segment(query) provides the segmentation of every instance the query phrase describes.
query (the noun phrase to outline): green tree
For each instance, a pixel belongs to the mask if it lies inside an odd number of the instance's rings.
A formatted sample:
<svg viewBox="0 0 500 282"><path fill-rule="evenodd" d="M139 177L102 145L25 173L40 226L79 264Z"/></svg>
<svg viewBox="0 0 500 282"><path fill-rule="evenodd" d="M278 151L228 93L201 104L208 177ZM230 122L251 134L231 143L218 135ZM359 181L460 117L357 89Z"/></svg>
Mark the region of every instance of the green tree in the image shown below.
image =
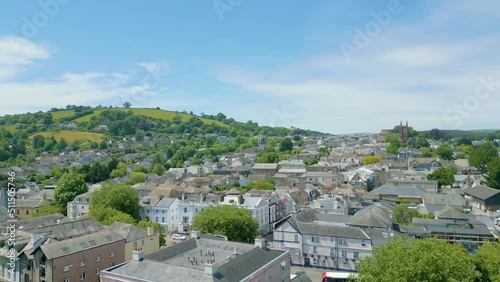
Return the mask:
<svg viewBox="0 0 500 282"><path fill-rule="evenodd" d="M500 242L494 242L492 243L486 243L479 247L477 251L475 259L477 267L483 275L480 281L485 281L500 282Z"/></svg>
<svg viewBox="0 0 500 282"><path fill-rule="evenodd" d="M110 174L110 177L113 178L123 177L127 175L127 167L125 163L119 162L116 169L112 170Z"/></svg>
<svg viewBox="0 0 500 282"><path fill-rule="evenodd" d="M278 163L279 161L279 156L277 153L273 152L265 152L257 158L255 162L258 163Z"/></svg>
<svg viewBox="0 0 500 282"><path fill-rule="evenodd" d="M84 180L84 176L75 172L69 172L71 173L64 174L56 184L56 187L54 191L54 197L53 204L59 207L63 214L66 214L67 210L67 203L73 200L76 196L87 192L88 188Z"/></svg>
<svg viewBox="0 0 500 282"><path fill-rule="evenodd" d="M155 223L148 221L139 221L137 224L137 226L142 228L147 229L147 227L153 227L159 234L159 246L161 247L166 245L165 235L165 231L164 228L162 228L160 224L156 222Z"/></svg>
<svg viewBox="0 0 500 282"><path fill-rule="evenodd" d="M131 109L132 104L131 103L127 101L128 102L123 103L123 108L129 109L130 107Z"/></svg>
<svg viewBox="0 0 500 282"><path fill-rule="evenodd" d="M197 213L194 218L193 225L193 229L199 230L203 233L208 233L219 234L227 236L230 241L235 241L244 242L253 241L257 235L258 223L256 219L252 217L246 209L231 205L221 205L214 207L209 207Z"/></svg>
<svg viewBox="0 0 500 282"><path fill-rule="evenodd" d="M500 157L496 157L486 165L486 172L484 175L485 180L484 184L491 188L500 189Z"/></svg>
<svg viewBox="0 0 500 282"><path fill-rule="evenodd" d="M133 219L138 220L140 207L139 200L139 195L137 190L128 185L120 185L109 183L104 183L100 189L93 192L90 204L90 212L97 207L109 207L130 215Z"/></svg>
<svg viewBox="0 0 500 282"><path fill-rule="evenodd" d="M39 208L33 215L35 217L49 215L53 214L62 213L62 211L60 208L60 207L53 205L47 205Z"/></svg>
<svg viewBox="0 0 500 282"><path fill-rule="evenodd" d="M381 282L388 282L397 281L401 282L412 281L442 282L475 281L481 276L475 266L473 257L459 244L449 244L442 240L436 239L431 239L413 240L402 238L389 240L384 246L374 250L373 256L369 257L363 257L359 265L359 275L356 281Z"/></svg>
<svg viewBox="0 0 500 282"><path fill-rule="evenodd" d="M293 143L291 138L285 138L280 142L279 149L282 152L288 152L292 150L293 148Z"/></svg>
<svg viewBox="0 0 500 282"><path fill-rule="evenodd" d="M379 156L367 156L363 158L362 163L364 165L374 164L378 163L383 159Z"/></svg>
<svg viewBox="0 0 500 282"><path fill-rule="evenodd" d="M445 145L441 146L436 149L436 154L437 152L438 156L445 160L453 160L453 149L448 145Z"/></svg>
<svg viewBox="0 0 500 282"><path fill-rule="evenodd" d="M453 167L440 167L426 177L429 180L437 180L440 186L445 186L452 185L454 182L454 176L457 172L455 168Z"/></svg>
<svg viewBox="0 0 500 282"><path fill-rule="evenodd" d="M142 165L136 165L138 166L134 167L133 172L137 172L148 173L148 169L144 166Z"/></svg>
<svg viewBox="0 0 500 282"><path fill-rule="evenodd" d="M429 147L430 145L426 138L422 136L420 136L416 138L416 147L419 148L425 147Z"/></svg>
<svg viewBox="0 0 500 282"><path fill-rule="evenodd" d="M154 164L151 170L152 173L156 173L159 176L163 175L165 172L166 171L164 166L158 163L156 164Z"/></svg>
<svg viewBox="0 0 500 282"><path fill-rule="evenodd" d="M144 173L142 172L131 172L130 175L130 181L131 185L138 184L136 183L141 183L146 181L146 177Z"/></svg>
<svg viewBox="0 0 500 282"><path fill-rule="evenodd" d="M259 190L274 190L275 188L274 182L273 182L269 180L256 180L254 181L253 181L247 185L248 190L252 189Z"/></svg>
<svg viewBox="0 0 500 282"><path fill-rule="evenodd" d="M474 149L470 152L468 160L469 160L469 165L473 166L481 170L483 173L486 172L486 165L490 162L496 157L498 157L498 152L491 142L487 142L485 143L480 145L478 148Z"/></svg>
<svg viewBox="0 0 500 282"><path fill-rule="evenodd" d="M58 144L56 145L60 148L59 149L63 150L67 148L68 147L68 143L65 138L62 138L62 136L59 140Z"/></svg>
<svg viewBox="0 0 500 282"><path fill-rule="evenodd" d="M135 224L136 220L129 215L114 208L100 205L91 207L89 213L89 217L105 225L110 225L117 221L126 223Z"/></svg>
<svg viewBox="0 0 500 282"><path fill-rule="evenodd" d="M401 146L402 145L400 141L398 140L393 139L392 141L391 139L389 146L385 149L387 149L387 153L392 154L398 154L398 150Z"/></svg>

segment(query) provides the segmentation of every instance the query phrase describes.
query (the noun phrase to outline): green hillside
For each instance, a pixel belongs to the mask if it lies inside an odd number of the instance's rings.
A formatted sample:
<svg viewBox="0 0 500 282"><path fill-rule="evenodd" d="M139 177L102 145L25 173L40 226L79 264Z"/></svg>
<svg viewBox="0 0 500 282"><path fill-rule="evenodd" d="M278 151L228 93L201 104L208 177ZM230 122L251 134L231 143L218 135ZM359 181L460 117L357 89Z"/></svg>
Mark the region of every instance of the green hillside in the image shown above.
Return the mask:
<svg viewBox="0 0 500 282"><path fill-rule="evenodd" d="M228 127L227 125L221 122L207 119L187 114L170 111L156 109L142 108L122 109L124 108L107 108L103 109L94 109L92 114L86 115L82 117L78 118L73 121L78 122L89 122L93 116L99 115L104 111L132 111L134 115L140 115L158 119L160 119L172 121L175 116L178 114L183 122L187 122L190 118L195 117L199 118L204 124L211 124L213 123L219 126ZM51 112L53 117L56 121L61 119L70 117L75 114L75 110L66 110L62 111Z"/></svg>

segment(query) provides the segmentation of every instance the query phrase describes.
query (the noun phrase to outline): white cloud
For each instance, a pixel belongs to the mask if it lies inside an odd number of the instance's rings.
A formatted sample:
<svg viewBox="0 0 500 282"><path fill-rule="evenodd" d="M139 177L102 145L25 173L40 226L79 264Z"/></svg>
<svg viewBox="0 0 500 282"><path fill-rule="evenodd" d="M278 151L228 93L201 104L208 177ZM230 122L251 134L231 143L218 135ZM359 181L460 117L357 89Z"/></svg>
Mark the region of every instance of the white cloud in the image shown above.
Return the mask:
<svg viewBox="0 0 500 282"><path fill-rule="evenodd" d="M0 80L5 80L11 78L20 73L23 69L32 64L37 60L49 59L51 53L49 47L35 43L22 37L16 36L4 36L0 38Z"/></svg>
<svg viewBox="0 0 500 282"><path fill-rule="evenodd" d="M142 67L148 71L151 75L158 75L166 73L170 70L169 66L165 60L158 60L160 61L152 62L142 62L137 65L141 67Z"/></svg>
<svg viewBox="0 0 500 282"><path fill-rule="evenodd" d="M458 55L453 48L440 47L436 46L413 46L400 49L392 50L386 53L379 58L379 61L383 63L391 63L409 67L433 67L446 65L455 61Z"/></svg>
<svg viewBox="0 0 500 282"><path fill-rule="evenodd" d="M271 99L278 101L269 107L255 107L255 116L259 117L258 123L271 124L278 117L272 113L286 106L294 109L293 113L295 117L292 125L312 129L335 133L344 133L364 131L377 131L382 128L391 127L401 119L409 119L411 125L420 130L434 128L455 128L456 124L453 119L443 117L447 110L454 110L456 105L463 106L473 94L478 83L478 77L491 75L494 81L500 81L500 58L492 56L490 50L496 50L500 45L500 39L488 37L454 42L447 46L440 47L438 41L427 45L425 41L415 43L422 38L411 40L391 41L391 48L374 48L366 51L348 65L338 54L313 55L281 66L271 67L262 62L262 68L244 68L233 65L219 68L217 74L219 80L238 88L247 95L254 95L261 99ZM486 100L480 100L476 107L461 118L460 128L470 128L482 123L487 127L489 123L485 115L495 116L495 105L500 104L499 85L498 90Z"/></svg>

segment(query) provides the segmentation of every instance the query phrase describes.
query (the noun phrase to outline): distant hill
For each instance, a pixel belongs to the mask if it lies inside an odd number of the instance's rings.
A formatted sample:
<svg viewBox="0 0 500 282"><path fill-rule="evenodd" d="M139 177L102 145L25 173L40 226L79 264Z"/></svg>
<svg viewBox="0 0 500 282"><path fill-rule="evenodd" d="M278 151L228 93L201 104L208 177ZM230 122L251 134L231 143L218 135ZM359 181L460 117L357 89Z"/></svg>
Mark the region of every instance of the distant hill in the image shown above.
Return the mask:
<svg viewBox="0 0 500 282"><path fill-rule="evenodd" d="M219 126L227 127L227 125L219 121L211 120L203 118L198 116L182 113L177 112L158 109L142 108L133 108L129 109L121 108L101 108L97 109L92 109L94 112L77 118L72 121L77 122L89 122L93 116L97 116L106 111L132 111L133 115L142 116L172 121L176 115L180 115L182 122L187 122L190 118L195 117L199 118L204 124L210 124L214 123ZM58 111L51 112L54 120L57 121L73 117L76 113L75 110L64 110Z"/></svg>

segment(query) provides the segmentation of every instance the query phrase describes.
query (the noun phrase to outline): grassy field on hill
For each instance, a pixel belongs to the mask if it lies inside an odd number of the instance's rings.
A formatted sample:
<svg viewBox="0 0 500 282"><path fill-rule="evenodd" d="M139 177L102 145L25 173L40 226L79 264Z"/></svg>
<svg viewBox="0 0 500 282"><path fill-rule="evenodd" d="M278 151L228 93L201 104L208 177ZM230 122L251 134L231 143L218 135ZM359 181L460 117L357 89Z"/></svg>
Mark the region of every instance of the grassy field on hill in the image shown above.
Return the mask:
<svg viewBox="0 0 500 282"><path fill-rule="evenodd" d="M2 127L4 128L12 133L13 133L18 130L15 128L18 126L16 125L7 125Z"/></svg>
<svg viewBox="0 0 500 282"><path fill-rule="evenodd" d="M52 132L48 131L37 133L29 137L33 138L34 135L39 134L47 138L51 136L55 136L54 137L57 142L61 138L63 138L70 143L75 141L76 140L87 140L97 142L101 142L104 135L102 134L89 132L79 131L62 130L58 132Z"/></svg>
<svg viewBox="0 0 500 282"><path fill-rule="evenodd" d="M132 110L134 115L140 115L160 119L167 120L171 121L178 113L184 123L194 116L192 115L163 110L142 108L122 109L124 108L114 108L112 109L94 109L94 113L89 115L84 116L76 119L75 122L88 122L94 116L100 115L104 111L114 111L118 110L125 111ZM63 111L52 112L53 119L58 120L62 118L69 117L73 116L75 114L74 110L65 110ZM210 124L214 123L217 125L226 127L228 126L218 121L211 120L203 118L197 116L204 124Z"/></svg>
<svg viewBox="0 0 500 282"><path fill-rule="evenodd" d="M73 110L67 110L63 111L51 112L52 116L54 120L60 120L60 119L73 116L75 113L75 111Z"/></svg>

